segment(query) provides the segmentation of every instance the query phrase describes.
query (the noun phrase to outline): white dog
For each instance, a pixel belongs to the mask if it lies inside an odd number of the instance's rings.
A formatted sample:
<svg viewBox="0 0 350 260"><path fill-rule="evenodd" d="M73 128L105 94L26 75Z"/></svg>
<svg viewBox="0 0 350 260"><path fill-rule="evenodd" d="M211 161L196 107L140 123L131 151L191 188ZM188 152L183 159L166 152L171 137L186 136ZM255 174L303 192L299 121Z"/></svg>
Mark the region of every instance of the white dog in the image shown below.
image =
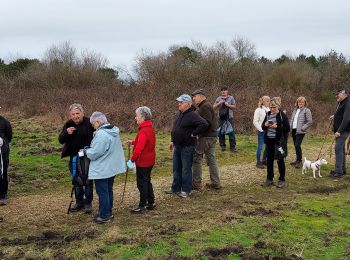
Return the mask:
<svg viewBox="0 0 350 260"><path fill-rule="evenodd" d="M302 170L302 174L305 174L308 168L313 170L313 178L316 178L316 176L315 174L317 170L318 172L319 177L322 177L320 173L320 169L322 165L326 165L327 163L328 162L324 159L320 159L314 162L311 161L306 159L306 157L305 156Z"/></svg>

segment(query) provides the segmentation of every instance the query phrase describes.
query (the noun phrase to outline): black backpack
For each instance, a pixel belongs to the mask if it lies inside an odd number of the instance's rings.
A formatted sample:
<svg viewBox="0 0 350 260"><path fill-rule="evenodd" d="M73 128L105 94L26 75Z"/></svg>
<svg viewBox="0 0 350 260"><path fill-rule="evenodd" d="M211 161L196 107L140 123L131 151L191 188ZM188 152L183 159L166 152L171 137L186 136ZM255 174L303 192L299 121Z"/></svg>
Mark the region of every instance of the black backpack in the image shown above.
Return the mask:
<svg viewBox="0 0 350 260"><path fill-rule="evenodd" d="M219 109L219 118L222 120L228 120L229 116L229 108L224 104L222 104Z"/></svg>
<svg viewBox="0 0 350 260"><path fill-rule="evenodd" d="M88 183L88 177L89 167L90 161L86 155L85 155L81 157L77 156L73 157L72 162L72 179L74 184L78 186L86 186Z"/></svg>

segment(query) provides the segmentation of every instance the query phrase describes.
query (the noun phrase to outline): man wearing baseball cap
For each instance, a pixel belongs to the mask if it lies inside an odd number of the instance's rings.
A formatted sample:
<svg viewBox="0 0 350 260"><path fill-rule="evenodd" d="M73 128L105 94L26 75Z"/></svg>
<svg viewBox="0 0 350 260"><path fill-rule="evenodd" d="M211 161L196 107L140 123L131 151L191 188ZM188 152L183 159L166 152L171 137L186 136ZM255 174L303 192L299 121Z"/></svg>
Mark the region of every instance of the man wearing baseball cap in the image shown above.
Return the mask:
<svg viewBox="0 0 350 260"><path fill-rule="evenodd" d="M350 133L350 101L348 97L348 91L344 88L340 88L335 92L336 98L338 105L334 114L330 118L331 121L333 118L333 129L334 135L336 139L335 144L335 153L336 161L335 170L331 171L331 175L335 178L343 177L346 173L346 161L345 144L346 140Z"/></svg>
<svg viewBox="0 0 350 260"><path fill-rule="evenodd" d="M176 99L178 106L178 113L176 114L171 134L170 150L173 151L173 181L170 189L165 190L165 193L170 194L179 194L177 195L183 198L187 198L191 194L192 188L192 168L193 156L197 139L197 136L207 130L208 124L206 120L199 116L199 114L195 112L195 109L192 105L192 97L186 94L183 94Z"/></svg>

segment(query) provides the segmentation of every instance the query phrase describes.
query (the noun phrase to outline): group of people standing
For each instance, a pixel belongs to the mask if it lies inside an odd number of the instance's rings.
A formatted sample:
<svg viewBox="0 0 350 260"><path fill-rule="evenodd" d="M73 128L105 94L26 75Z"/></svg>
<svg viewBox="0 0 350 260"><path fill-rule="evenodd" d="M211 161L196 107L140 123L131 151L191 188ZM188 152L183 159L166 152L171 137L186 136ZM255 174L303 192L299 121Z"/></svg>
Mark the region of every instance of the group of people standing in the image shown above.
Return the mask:
<svg viewBox="0 0 350 260"><path fill-rule="evenodd" d="M284 159L288 153L287 145L288 135L291 131L296 158L291 165L298 169L303 166L303 158L301 145L305 135L309 130L312 124L312 115L311 111L307 106L307 102L305 97L301 96L297 98L290 120L289 121L285 111L281 105L281 97L270 98L269 96L264 96L259 99L258 106L254 113L253 124L257 130L258 144L256 152L256 167L263 169L267 166L267 175L266 179L262 184L263 188L274 185L273 179L274 177L274 168L273 163L276 159L280 176L276 186L282 189L285 185L285 164ZM332 177L337 178L344 176L346 173L346 160L345 143L350 133L350 101L348 97L348 93L346 89L342 88L335 92L336 98L338 105L335 114L329 118L333 123L333 129L335 140L336 165L334 170L330 173ZM348 141L347 153L349 153L349 147L350 141ZM266 149L262 152L264 144Z"/></svg>
<svg viewBox="0 0 350 260"><path fill-rule="evenodd" d="M136 179L140 197L138 206L132 209L131 213L142 213L156 207L151 175L156 159L155 147L156 143L156 136L152 121L152 114L150 108L143 106L136 109L135 114L135 119L138 129L135 139L126 141L125 145L133 147L133 151L126 165L119 128L109 123L105 115L100 112L94 112L89 118L85 117L83 107L79 104L72 104L69 108L70 119L65 123L59 137L59 142L64 145L62 151L62 157L69 157L68 167L73 177L75 173L74 156L86 156L90 161L87 182L82 185L72 177L76 202L74 206L70 208L70 212L83 211L87 213L92 213L93 189L94 184L98 196L99 206L98 214L92 219L97 223L107 223L113 218L113 186L115 176L125 172L129 169L136 168ZM168 194L175 194L182 198L187 198L194 191L202 188L202 162L204 157L209 168L210 182L205 184L206 188L217 190L222 188L215 153L217 138L222 151L226 149L225 136L228 135L230 151L237 152L233 118L233 111L236 107L236 101L233 96L229 95L227 87L222 87L220 95L212 106L208 101L204 89L197 89L189 95L183 94L177 98L178 110L174 120L171 135L170 149L173 154L173 178L171 187L164 191ZM298 97L295 103L295 107L289 120L282 106L280 97L263 96L259 100L258 107L254 113L253 123L257 130L258 144L256 152L256 167L261 168L267 168L267 178L262 184L263 188L274 185L274 163L276 159L280 176L276 186L280 188L285 187L285 177L286 169L284 159L287 155L287 145L288 135L291 131L296 156L296 160L291 163L295 168L302 168L302 152L301 145L305 135L312 125L312 114L309 108L305 97ZM347 89L340 89L335 93L338 104L336 111L330 118L333 122L333 130L335 138L335 146L336 162L335 170L330 173L336 178L341 177L346 174L346 160L345 143L350 133L350 102ZM0 171L0 205L6 205L8 184L7 170L9 162L9 144L12 138L12 132L11 123L0 115Z"/></svg>
<svg viewBox="0 0 350 260"><path fill-rule="evenodd" d="M88 182L82 184L72 177L72 183L74 187L76 202L74 206L69 209L72 212L84 211L86 213L91 213L92 209L93 189L93 182L95 183L96 191L99 201L99 208L98 213L93 219L94 222L100 224L108 222L114 217L112 212L114 196L113 191L114 179L116 175L126 172L125 158L120 137L120 132L119 128L109 123L105 115L100 112L94 112L90 118L85 117L83 107L79 104L72 104L69 109L70 118L64 125L59 137L59 142L64 145L62 151L62 157L70 156L69 169L73 177L74 175L74 169L73 158L78 155L85 156L90 160L88 172ZM155 208L153 188L151 182L151 170L155 163L155 132L153 127L151 110L147 107L138 107L135 112L135 119L139 128L135 140L128 140L125 144L134 146L133 153L126 165L130 168L136 167L137 181L137 186L140 192L140 201L139 206L132 210L132 212L141 212L147 209Z"/></svg>

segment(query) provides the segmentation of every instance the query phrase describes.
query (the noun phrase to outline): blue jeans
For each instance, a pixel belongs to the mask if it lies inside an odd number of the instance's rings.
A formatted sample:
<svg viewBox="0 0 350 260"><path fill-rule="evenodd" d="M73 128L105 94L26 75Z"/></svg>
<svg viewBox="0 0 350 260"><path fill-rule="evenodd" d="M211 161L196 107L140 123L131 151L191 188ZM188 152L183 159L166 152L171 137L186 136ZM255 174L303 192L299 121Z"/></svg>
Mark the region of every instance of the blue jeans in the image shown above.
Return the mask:
<svg viewBox="0 0 350 260"><path fill-rule="evenodd" d="M258 145L256 153L256 158L257 162L261 162L261 152L263 148L264 142L264 132L262 132L258 131L257 135L258 139ZM266 147L263 153L263 156L262 161L266 161Z"/></svg>
<svg viewBox="0 0 350 260"><path fill-rule="evenodd" d="M192 192L192 169L193 155L195 150L195 146L185 146L181 147L175 145L173 155L173 175L172 192L178 192L182 191L188 193Z"/></svg>
<svg viewBox="0 0 350 260"><path fill-rule="evenodd" d="M112 215L113 201L113 188L114 180L115 176L112 177L104 179L96 179L95 182L96 192L99 198L99 216L102 218L107 218L111 216Z"/></svg>
<svg viewBox="0 0 350 260"><path fill-rule="evenodd" d="M336 159L335 172L339 174L345 174L346 172L346 160L345 143L347 138L350 134L350 132L343 132L340 137L336 138L335 145L335 155Z"/></svg>

